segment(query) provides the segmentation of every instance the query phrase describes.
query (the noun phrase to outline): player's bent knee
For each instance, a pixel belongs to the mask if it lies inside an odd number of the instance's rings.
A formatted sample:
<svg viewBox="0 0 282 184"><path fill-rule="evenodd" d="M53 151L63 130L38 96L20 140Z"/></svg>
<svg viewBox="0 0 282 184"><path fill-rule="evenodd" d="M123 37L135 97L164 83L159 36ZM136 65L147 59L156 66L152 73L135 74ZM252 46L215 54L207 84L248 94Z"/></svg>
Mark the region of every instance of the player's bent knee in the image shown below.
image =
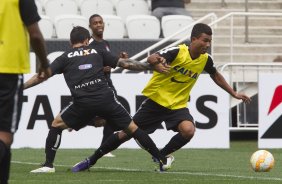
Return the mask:
<svg viewBox="0 0 282 184"><path fill-rule="evenodd" d="M179 131L183 137L187 139L191 139L194 135L195 131L195 127L193 123L189 121L183 121L178 127Z"/></svg>
<svg viewBox="0 0 282 184"><path fill-rule="evenodd" d="M69 128L61 118L57 118L57 117L53 120L52 125L52 127L63 129L65 129Z"/></svg>
<svg viewBox="0 0 282 184"><path fill-rule="evenodd" d="M13 134L8 132L0 131L0 140L6 144L4 145L10 146L13 142Z"/></svg>
<svg viewBox="0 0 282 184"><path fill-rule="evenodd" d="M121 131L116 134L118 134L118 138L121 140L124 140L125 141L130 139L131 137L127 135L124 131Z"/></svg>

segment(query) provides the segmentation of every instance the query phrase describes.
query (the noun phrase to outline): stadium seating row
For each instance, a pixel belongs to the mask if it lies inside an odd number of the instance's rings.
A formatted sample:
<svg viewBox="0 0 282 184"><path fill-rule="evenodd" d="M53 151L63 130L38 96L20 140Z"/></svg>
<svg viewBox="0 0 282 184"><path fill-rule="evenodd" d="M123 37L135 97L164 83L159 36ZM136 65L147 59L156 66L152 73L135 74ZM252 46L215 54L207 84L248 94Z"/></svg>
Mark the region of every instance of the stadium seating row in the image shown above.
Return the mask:
<svg viewBox="0 0 282 184"><path fill-rule="evenodd" d="M113 15L117 15L125 21L128 15L134 15L138 14L145 15L150 15L150 6L147 0L36 0L37 5L39 14L49 16L52 20L59 15L64 15L68 14L75 15L81 15L88 18L93 14Z"/></svg>
<svg viewBox="0 0 282 184"><path fill-rule="evenodd" d="M131 15L127 17L125 23L121 17L114 15L102 15L105 23L105 27L104 36L105 39L121 39L127 37L131 39L159 39L161 30L163 31L163 36L168 37L182 28L190 24L193 24L193 20L190 16L176 15L169 15L163 17L161 23L156 17L149 15ZM43 15L41 16L42 20L38 23L42 31L44 38L56 38L69 39L70 30L75 26L82 26L88 28L89 23L87 18L83 16L79 15L62 15L58 16L53 19L49 17ZM191 30L187 30L182 33L176 36L175 39L183 37L183 35L190 35Z"/></svg>

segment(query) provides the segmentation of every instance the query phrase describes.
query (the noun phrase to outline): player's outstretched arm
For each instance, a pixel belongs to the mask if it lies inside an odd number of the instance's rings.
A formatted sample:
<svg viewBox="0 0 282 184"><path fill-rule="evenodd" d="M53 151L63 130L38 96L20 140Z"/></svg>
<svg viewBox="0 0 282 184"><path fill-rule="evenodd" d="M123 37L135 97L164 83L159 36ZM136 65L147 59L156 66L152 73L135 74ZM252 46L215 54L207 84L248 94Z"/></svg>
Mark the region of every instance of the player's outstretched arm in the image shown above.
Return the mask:
<svg viewBox="0 0 282 184"><path fill-rule="evenodd" d="M143 63L132 59L126 58L127 59L123 58L120 58L118 61L117 66L121 67L125 69L138 71L149 70L153 70L154 68L153 66L148 63Z"/></svg>
<svg viewBox="0 0 282 184"><path fill-rule="evenodd" d="M217 71L216 72L213 76L212 74L211 77L215 83L227 92L233 97L237 99L241 100L245 103L250 103L251 101L251 100L247 95L240 93L235 92L232 87L228 84L222 75Z"/></svg>
<svg viewBox="0 0 282 184"><path fill-rule="evenodd" d="M23 88L26 89L27 89L34 86L39 84L46 80L46 79L43 78L38 75L40 74L35 74L34 76L29 79L29 80L25 82Z"/></svg>

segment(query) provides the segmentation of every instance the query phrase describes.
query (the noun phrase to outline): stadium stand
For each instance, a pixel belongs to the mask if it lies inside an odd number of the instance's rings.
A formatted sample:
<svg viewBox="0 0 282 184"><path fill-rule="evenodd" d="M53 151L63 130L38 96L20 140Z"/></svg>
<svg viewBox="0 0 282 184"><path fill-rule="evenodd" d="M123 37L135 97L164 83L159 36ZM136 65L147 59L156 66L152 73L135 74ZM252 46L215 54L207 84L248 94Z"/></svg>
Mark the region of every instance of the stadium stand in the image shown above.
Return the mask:
<svg viewBox="0 0 282 184"><path fill-rule="evenodd" d="M35 3L37 7L38 13L41 15L45 13L43 9L43 2L40 0L35 0Z"/></svg>
<svg viewBox="0 0 282 184"><path fill-rule="evenodd" d="M168 15L162 17L161 24L163 32L164 37L167 37L171 35L188 25L193 23L194 22L193 18L189 16L179 15ZM191 30L187 30L182 33L177 35L173 38L178 39L179 39L183 37L185 35L189 35L191 34Z"/></svg>
<svg viewBox="0 0 282 184"><path fill-rule="evenodd" d="M58 38L69 39L70 37L70 32L74 26L82 26L86 28L88 27L88 19L82 16L78 15L60 15L62 16L57 16L54 21L55 29L57 37Z"/></svg>
<svg viewBox="0 0 282 184"><path fill-rule="evenodd" d="M104 35L103 33L104 39L122 39L124 37L125 31L125 26L123 20L122 21L121 17L114 15L102 15L105 24Z"/></svg>
<svg viewBox="0 0 282 184"><path fill-rule="evenodd" d="M117 2L116 9L117 15L121 17L124 21L125 23L127 16L132 15L148 15L150 14L149 9L148 3L144 0L120 0Z"/></svg>
<svg viewBox="0 0 282 184"><path fill-rule="evenodd" d="M53 19L57 16L62 15L67 15L65 14L72 15L78 15L78 6L76 1L74 0L49 0L45 1L44 7L46 15Z"/></svg>
<svg viewBox="0 0 282 184"><path fill-rule="evenodd" d="M89 17L94 14L112 15L115 15L114 8L114 6L111 0L82 0L80 4L79 4L81 15L87 17L85 18Z"/></svg>
<svg viewBox="0 0 282 184"><path fill-rule="evenodd" d="M126 22L126 26L128 33L128 37L131 39L158 39L160 35L160 24L159 20L155 17L150 15L131 15L127 17Z"/></svg>
<svg viewBox="0 0 282 184"><path fill-rule="evenodd" d="M44 38L47 39L45 38L49 39L47 38L53 38L55 36L54 33L54 26L53 22L50 17L44 15L40 15L41 17L41 19L38 24L40 28Z"/></svg>

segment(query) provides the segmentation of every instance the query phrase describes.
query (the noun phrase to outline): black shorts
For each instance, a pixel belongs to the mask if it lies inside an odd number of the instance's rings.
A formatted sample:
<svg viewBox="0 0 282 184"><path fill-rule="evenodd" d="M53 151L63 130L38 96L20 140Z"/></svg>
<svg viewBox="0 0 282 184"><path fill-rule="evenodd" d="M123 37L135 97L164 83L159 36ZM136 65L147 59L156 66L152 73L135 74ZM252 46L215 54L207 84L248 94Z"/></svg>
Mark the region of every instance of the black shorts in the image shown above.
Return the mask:
<svg viewBox="0 0 282 184"><path fill-rule="evenodd" d="M64 109L63 109L61 113L61 117L68 127L78 130L86 126L87 125L97 116L101 117L107 120L107 122L111 128L115 131L123 130L127 128L132 120L132 118L130 115L113 94L105 98L103 98L103 103L89 103L89 105L85 106L86 105L81 105L78 103L72 103Z"/></svg>
<svg viewBox="0 0 282 184"><path fill-rule="evenodd" d="M0 131L10 132L11 133L15 133L18 128L22 107L23 97L23 75L19 74L0 74L0 127Z"/></svg>
<svg viewBox="0 0 282 184"><path fill-rule="evenodd" d="M133 118L134 122L143 130L148 134L152 133L157 129L161 127L161 122L165 122L167 130L170 130L177 131L177 127L182 121L187 120L188 120L194 123L193 117L190 113L188 108L183 108L175 110L171 110L160 105L153 101L149 99L146 99L142 104Z"/></svg>

